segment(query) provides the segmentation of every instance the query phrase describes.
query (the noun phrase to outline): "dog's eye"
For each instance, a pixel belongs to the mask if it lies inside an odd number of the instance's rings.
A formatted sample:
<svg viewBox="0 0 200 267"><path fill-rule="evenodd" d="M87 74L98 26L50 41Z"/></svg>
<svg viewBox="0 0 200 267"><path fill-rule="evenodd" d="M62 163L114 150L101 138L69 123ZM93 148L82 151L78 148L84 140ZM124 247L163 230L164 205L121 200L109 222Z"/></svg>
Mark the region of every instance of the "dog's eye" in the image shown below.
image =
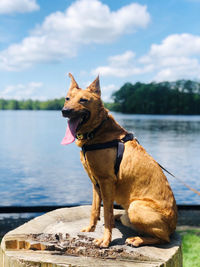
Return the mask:
<svg viewBox="0 0 200 267"><path fill-rule="evenodd" d="M65 100L68 101L71 99L68 97L66 97Z"/></svg>
<svg viewBox="0 0 200 267"><path fill-rule="evenodd" d="M82 98L81 97L79 101L80 103L84 103L88 102L88 99Z"/></svg>

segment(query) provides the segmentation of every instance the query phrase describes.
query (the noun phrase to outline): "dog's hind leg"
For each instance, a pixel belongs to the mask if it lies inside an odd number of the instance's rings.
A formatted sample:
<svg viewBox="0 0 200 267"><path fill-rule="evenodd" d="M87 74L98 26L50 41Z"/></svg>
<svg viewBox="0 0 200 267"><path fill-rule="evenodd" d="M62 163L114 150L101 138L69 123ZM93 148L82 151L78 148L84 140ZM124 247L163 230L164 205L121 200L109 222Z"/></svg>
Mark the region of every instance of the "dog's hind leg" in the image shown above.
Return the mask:
<svg viewBox="0 0 200 267"><path fill-rule="evenodd" d="M99 221L100 215L101 199L101 195L99 187L93 184L93 199L91 213L90 222L89 226L82 229L81 232L93 232L95 230L98 219Z"/></svg>
<svg viewBox="0 0 200 267"><path fill-rule="evenodd" d="M165 220L163 215L150 206L148 201L142 200L136 200L131 203L128 210L128 216L131 223L134 227L136 229L140 232L148 235L149 237L142 237L137 236L131 237L126 239L126 243L137 247L141 245L152 244L158 244L165 243L170 241L169 237L171 233L170 232L169 227Z"/></svg>

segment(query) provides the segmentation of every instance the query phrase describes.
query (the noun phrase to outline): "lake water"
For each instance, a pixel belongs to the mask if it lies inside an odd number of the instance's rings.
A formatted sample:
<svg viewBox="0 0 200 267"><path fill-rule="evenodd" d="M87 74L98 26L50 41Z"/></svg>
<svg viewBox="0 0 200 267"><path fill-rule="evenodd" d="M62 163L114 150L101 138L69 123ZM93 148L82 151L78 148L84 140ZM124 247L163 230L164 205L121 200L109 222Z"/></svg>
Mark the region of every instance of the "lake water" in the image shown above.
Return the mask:
<svg viewBox="0 0 200 267"><path fill-rule="evenodd" d="M21 205L19 206L38 205L56 205L79 204L86 204L91 203L92 197L92 185L83 168L80 162L79 155L80 150L74 143L67 146L61 146L60 143L65 133L67 123L59 111L0 111L0 191L1 199L0 206ZM116 120L129 131L134 132L140 142L151 155L162 165L193 187L200 191L200 116L166 116L144 115L129 115L113 113ZM175 195L178 204L200 204L200 197L189 190L172 177L167 176Z"/></svg>

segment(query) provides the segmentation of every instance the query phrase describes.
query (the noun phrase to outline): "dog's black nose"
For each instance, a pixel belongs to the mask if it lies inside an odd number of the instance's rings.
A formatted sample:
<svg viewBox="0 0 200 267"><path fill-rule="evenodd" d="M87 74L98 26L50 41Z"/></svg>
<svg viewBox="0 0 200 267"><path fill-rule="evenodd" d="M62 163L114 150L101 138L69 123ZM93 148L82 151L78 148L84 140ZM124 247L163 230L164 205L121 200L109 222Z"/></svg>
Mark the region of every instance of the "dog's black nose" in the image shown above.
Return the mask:
<svg viewBox="0 0 200 267"><path fill-rule="evenodd" d="M71 116L70 115L73 111L73 109L67 108L63 108L62 111L62 115L65 117Z"/></svg>

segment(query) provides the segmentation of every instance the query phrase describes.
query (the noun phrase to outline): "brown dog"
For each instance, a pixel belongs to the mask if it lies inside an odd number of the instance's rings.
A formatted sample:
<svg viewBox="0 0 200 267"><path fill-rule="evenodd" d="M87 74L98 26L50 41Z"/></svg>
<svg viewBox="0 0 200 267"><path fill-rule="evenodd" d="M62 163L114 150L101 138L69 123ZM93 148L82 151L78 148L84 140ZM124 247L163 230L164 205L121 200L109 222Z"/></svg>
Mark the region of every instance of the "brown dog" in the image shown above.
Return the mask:
<svg viewBox="0 0 200 267"><path fill-rule="evenodd" d="M90 223L88 227L81 230L84 232L94 231L100 214L100 210L101 200L103 200L105 228L103 238L95 240L96 245L102 247L108 247L112 237L113 217L113 206L114 200L126 210L131 225L140 232L147 235L140 237L136 236L128 238L126 242L134 246L138 246L146 244L158 244L170 241L170 235L175 231L177 219L177 210L175 200L169 184L162 170L158 164L135 139L124 142L124 152L120 166L119 171L115 172L115 167L117 152L117 148L113 146L102 149L95 148L94 150L80 153L81 161L90 178L93 183L93 199ZM80 147L87 145L107 143L113 140L123 140L127 133L113 118L104 107L100 97L101 93L98 77L91 85L84 90L80 88L70 73L71 83L62 112L63 116L69 118L67 132L61 144L68 144L72 142L77 138L76 144Z"/></svg>

